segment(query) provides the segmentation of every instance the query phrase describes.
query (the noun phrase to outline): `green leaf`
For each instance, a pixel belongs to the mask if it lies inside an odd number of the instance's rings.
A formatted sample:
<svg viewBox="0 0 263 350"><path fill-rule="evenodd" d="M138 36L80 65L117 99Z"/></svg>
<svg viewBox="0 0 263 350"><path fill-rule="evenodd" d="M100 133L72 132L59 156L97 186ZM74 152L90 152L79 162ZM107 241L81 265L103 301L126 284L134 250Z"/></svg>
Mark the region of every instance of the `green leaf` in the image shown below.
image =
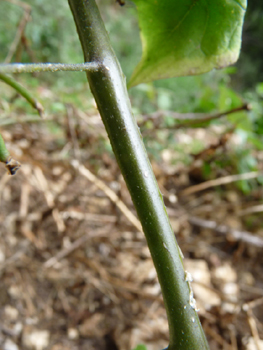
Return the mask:
<svg viewBox="0 0 263 350"><path fill-rule="evenodd" d="M137 345L137 347L132 350L147 350L146 346L141 344Z"/></svg>
<svg viewBox="0 0 263 350"><path fill-rule="evenodd" d="M130 87L138 84L144 82L173 77L199 74L207 72L215 68L221 68L234 63L238 59L241 43L241 37L242 27L246 6L246 0L133 0L137 5L143 50L142 58L139 64L137 65L129 83Z"/></svg>

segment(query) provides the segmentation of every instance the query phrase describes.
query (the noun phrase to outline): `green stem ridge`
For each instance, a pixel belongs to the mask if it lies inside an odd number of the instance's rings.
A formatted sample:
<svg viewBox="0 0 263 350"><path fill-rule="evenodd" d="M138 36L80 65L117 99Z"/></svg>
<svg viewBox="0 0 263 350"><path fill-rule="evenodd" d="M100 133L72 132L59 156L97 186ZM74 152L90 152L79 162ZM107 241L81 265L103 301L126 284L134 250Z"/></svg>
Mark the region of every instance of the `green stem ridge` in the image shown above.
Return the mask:
<svg viewBox="0 0 263 350"><path fill-rule="evenodd" d="M144 231L161 286L169 324L170 339L169 350L205 350L209 348L196 311L188 277L183 268L182 257L169 221L165 207L143 143L141 135L132 113L124 76L112 48L98 9L94 0L69 0L70 5L83 49L85 61L99 63L98 71L86 71L88 80L110 140L114 152L132 198Z"/></svg>

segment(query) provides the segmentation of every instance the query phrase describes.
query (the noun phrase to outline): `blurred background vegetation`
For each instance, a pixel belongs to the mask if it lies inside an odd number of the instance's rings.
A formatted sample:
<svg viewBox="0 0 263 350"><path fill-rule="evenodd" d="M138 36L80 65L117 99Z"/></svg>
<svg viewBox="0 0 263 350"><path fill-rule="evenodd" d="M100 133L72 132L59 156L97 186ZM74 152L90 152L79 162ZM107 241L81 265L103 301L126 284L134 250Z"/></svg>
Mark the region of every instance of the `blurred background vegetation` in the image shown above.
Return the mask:
<svg viewBox="0 0 263 350"><path fill-rule="evenodd" d="M224 169L221 175L240 173L257 170L263 158L263 46L263 24L261 19L263 14L263 3L259 0L249 1L244 27L242 52L237 65L225 69L198 76L184 77L157 81L150 84L142 84L130 90L130 95L134 113L140 125L146 145L151 157L159 161L166 150L170 150L169 158L172 165L177 166L189 165L204 152L207 147L203 137L196 138L193 129L208 128L214 136L216 155L202 157L201 173L197 176L203 180L218 176L218 169ZM78 63L83 61L81 49L67 1L63 0L56 0L56 4L50 0L26 0L32 9L30 22L27 24L24 37L11 62L49 62ZM126 5L122 7L112 0L99 0L99 5L114 48L122 66L124 72L128 80L141 54L141 47L135 7L132 2L126 0ZM90 98L85 73L46 73L37 75L22 75L17 78L33 92L40 87L48 87L56 97L50 105L44 104L49 115L63 113L65 103L73 103L83 110L90 108ZM23 15L23 9L15 4L5 1L0 1L0 61L4 62L16 33L18 25ZM182 127L182 121L175 118L173 113L204 113L211 115L215 113L229 111L243 104L249 104L251 111L244 110L203 123ZM257 181L243 181L238 183L239 189L247 194L261 183L260 177ZM23 107L30 115L34 113L22 100L15 100L12 108ZM10 91L1 83L0 89L3 100L10 101ZM234 141L227 148L223 139L230 134ZM157 127L153 117L158 110L162 116ZM0 118L0 126L9 124L5 116ZM106 140L102 146L110 150ZM57 132L57 127L53 125L50 130Z"/></svg>
<svg viewBox="0 0 263 350"><path fill-rule="evenodd" d="M168 337L163 306L157 297L159 293L145 241L118 211L116 207L91 183L77 174L70 166L70 160L77 158L91 171L115 191L118 196L132 210L132 203L118 168L105 131L83 72L59 72L55 73L22 74L14 76L45 106L46 120L41 119L35 110L9 86L0 81L0 131L12 155L23 164L16 177L5 176L4 166L0 167L0 259L2 283L0 290L0 313L6 304L14 305L19 315L17 321L3 314L0 332L0 348L11 349L11 345L2 347L4 331L19 345L33 329L48 329L55 346L48 349L117 349L115 343L122 349L128 335L133 334L137 344L139 338L150 349L165 348ZM262 314L263 265L261 247L228 234L234 231L262 241L263 233L262 211L263 197L263 176L253 173L253 179L219 185L221 178L256 171L263 173L263 0L249 0L244 29L241 55L236 65L202 75L163 80L137 86L129 91L133 110L147 148L173 228L185 258L195 266L202 285L207 282L210 295L201 290L202 297L209 306L201 318L210 338L211 349L218 350L229 348L249 350L243 343L252 334L248 325L257 320L259 336L263 340ZM48 62L79 63L84 60L73 20L66 0L24 0L31 8L31 18L10 62ZM141 47L135 7L131 1L125 0L126 5L121 7L113 0L97 0L113 45L127 79L140 59ZM0 62L6 61L25 12L17 0L0 0ZM85 233L94 231L98 226L110 231L88 242L59 262L59 267L51 270L43 268L43 262L60 253ZM59 229L53 210L57 210L65 225L63 234ZM215 276L215 270L223 268L224 283ZM201 193L201 188L209 180L215 180L210 188ZM89 214L85 220L63 214ZM219 298L220 305L212 303L214 291ZM70 327L75 327L76 339L70 338ZM196 123L196 117L207 117L206 121ZM253 316L250 307L246 314L244 306L253 305ZM47 202L51 193L55 204ZM145 346L138 346L136 350L144 350ZM90 218L95 214L96 220Z"/></svg>

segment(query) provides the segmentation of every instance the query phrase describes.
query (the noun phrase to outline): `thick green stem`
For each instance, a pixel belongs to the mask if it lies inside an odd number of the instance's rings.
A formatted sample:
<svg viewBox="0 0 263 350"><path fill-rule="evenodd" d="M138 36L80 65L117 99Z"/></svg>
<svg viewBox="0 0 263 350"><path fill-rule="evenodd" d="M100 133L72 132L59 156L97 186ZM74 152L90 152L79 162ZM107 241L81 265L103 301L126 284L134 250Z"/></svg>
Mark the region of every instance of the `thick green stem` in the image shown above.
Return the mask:
<svg viewBox="0 0 263 350"><path fill-rule="evenodd" d="M110 44L108 36L96 5L95 0L69 0L70 5L82 46L86 62L97 62L100 68L94 72L87 72L89 83L111 142L112 147L138 213L157 272L162 291L168 318L170 334L169 350L206 350L208 346L197 314L194 308L194 300L191 293L182 262L182 257L169 221L164 204L143 143L142 138L132 113L124 76Z"/></svg>

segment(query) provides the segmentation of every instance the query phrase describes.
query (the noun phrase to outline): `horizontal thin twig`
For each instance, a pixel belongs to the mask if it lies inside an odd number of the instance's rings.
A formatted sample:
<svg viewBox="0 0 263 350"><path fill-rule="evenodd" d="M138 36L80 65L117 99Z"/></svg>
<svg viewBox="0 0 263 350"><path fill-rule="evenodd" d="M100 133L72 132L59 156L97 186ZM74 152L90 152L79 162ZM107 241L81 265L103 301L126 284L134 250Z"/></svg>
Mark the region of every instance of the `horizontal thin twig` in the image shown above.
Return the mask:
<svg viewBox="0 0 263 350"><path fill-rule="evenodd" d="M105 235L109 232L112 227L111 225L104 226L104 227L87 233L77 239L68 247L59 251L57 254L46 261L43 266L46 268L50 268L51 267L59 261L64 258L75 250L82 246L89 240L95 237L100 237Z"/></svg>
<svg viewBox="0 0 263 350"><path fill-rule="evenodd" d="M43 118L39 118L39 116L35 115L27 115L22 117L24 118L20 119L19 117L13 117L12 114L9 118L7 117L1 118L0 116L0 126L4 126L11 125L18 123L20 124L29 123L36 123L43 122ZM54 120L50 117L46 117L46 115L44 119L45 122L50 120Z"/></svg>
<svg viewBox="0 0 263 350"><path fill-rule="evenodd" d="M44 63L24 64L20 63L6 64L0 64L0 73L25 73L46 72L69 71L96 71L99 67L98 63L93 62L89 63L88 61L87 63L79 64L73 64L51 63Z"/></svg>
<svg viewBox="0 0 263 350"><path fill-rule="evenodd" d="M192 194L209 188L226 184L242 180L247 180L251 179L256 178L263 175L263 173L261 172L249 172L247 173L239 174L222 177L214 180L210 180L187 188L183 190L180 192L180 196L183 196Z"/></svg>
<svg viewBox="0 0 263 350"><path fill-rule="evenodd" d="M192 119L185 123L178 124L171 128L178 129L190 125L192 126L197 124L206 122L221 118L227 115L242 111L243 110L248 111L251 109L251 105L247 103L244 103L244 104L240 106L227 111L223 112L216 113L211 115L211 114L201 116L198 118Z"/></svg>
<svg viewBox="0 0 263 350"><path fill-rule="evenodd" d="M245 311L249 310L247 309L252 309L256 307L258 307L258 306L263 304L263 297L261 297L256 299L255 299L248 302L244 304L243 303L242 309Z"/></svg>
<svg viewBox="0 0 263 350"><path fill-rule="evenodd" d="M71 218L71 219L80 220L84 220L98 222L102 223L105 222L116 223L116 217L112 215L106 215L89 213L85 213L73 210L68 210L70 211L64 211L60 212L60 214L64 220Z"/></svg>
<svg viewBox="0 0 263 350"><path fill-rule="evenodd" d="M229 227L225 225L221 225L214 221L206 220L195 217L189 217L188 220L190 224L201 227L210 229L222 234L226 235L229 234L235 239L255 246L261 248L263 247L263 238L256 236L256 235L246 231L242 231L235 229Z"/></svg>
<svg viewBox="0 0 263 350"><path fill-rule="evenodd" d="M144 120L138 125L143 126L147 121L159 119L165 117L163 116L168 116L176 120L181 120L186 122L184 123L176 124L176 125L163 128L161 129L176 129L210 121L216 119L218 119L227 115L235 113L244 110L250 110L251 108L250 104L245 103L240 106L226 111L212 114L198 113L181 113L170 111L158 111L146 116L144 116Z"/></svg>
<svg viewBox="0 0 263 350"><path fill-rule="evenodd" d="M240 216L252 214L257 213L263 212L263 204L259 204L261 205L257 205L250 207L249 207L240 211L238 214Z"/></svg>

